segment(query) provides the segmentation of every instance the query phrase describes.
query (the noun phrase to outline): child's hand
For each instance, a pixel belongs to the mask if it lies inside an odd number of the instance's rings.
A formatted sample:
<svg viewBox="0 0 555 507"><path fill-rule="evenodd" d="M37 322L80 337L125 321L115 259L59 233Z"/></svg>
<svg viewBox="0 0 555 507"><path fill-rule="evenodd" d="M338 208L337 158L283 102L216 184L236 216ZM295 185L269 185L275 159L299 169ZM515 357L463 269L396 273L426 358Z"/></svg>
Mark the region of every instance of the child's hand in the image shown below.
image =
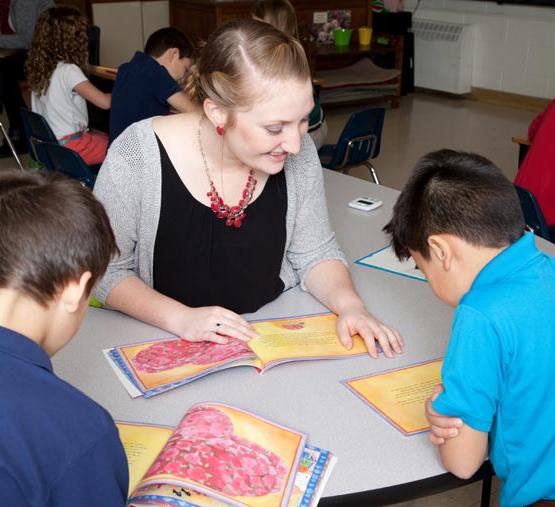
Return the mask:
<svg viewBox="0 0 555 507"><path fill-rule="evenodd" d="M438 413L432 408L432 402L444 391L442 383L435 386L435 387L431 397L426 400L425 405L425 415L431 427L430 439L433 444L440 445L444 443L446 439L455 437L459 434L459 430L462 426L463 422L460 418L445 416Z"/></svg>

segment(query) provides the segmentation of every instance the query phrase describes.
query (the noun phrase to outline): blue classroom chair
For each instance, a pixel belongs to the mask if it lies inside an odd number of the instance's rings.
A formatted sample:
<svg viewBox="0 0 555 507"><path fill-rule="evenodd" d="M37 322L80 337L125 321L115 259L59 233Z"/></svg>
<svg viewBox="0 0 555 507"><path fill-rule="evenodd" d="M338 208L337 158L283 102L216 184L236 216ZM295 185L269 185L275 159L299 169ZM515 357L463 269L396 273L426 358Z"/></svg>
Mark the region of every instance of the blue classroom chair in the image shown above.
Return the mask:
<svg viewBox="0 0 555 507"><path fill-rule="evenodd" d="M92 189L95 183L96 177L91 171L88 165L86 164L78 153L70 149L60 145L57 143L44 143L43 146L52 165L53 169L69 177L79 181L86 186Z"/></svg>
<svg viewBox="0 0 555 507"><path fill-rule="evenodd" d="M24 131L26 141L32 158L43 165L49 170L54 170L43 145L45 143L59 143L45 118L39 114L22 107L20 110Z"/></svg>
<svg viewBox="0 0 555 507"><path fill-rule="evenodd" d="M340 170L346 174L353 166L364 165L368 168L375 183L379 184L376 171L370 160L378 156L380 152L385 110L384 108L373 108L353 113L347 122L336 145L323 145L318 152L322 166L329 169Z"/></svg>
<svg viewBox="0 0 555 507"><path fill-rule="evenodd" d="M536 235L552 242L555 238L552 238L548 227L545 221L543 214L535 197L530 191L522 187L514 185L518 195L526 226Z"/></svg>
<svg viewBox="0 0 555 507"><path fill-rule="evenodd" d="M88 52L89 56L88 61L89 64L99 66L100 46L100 27L95 25L87 25L88 48Z"/></svg>

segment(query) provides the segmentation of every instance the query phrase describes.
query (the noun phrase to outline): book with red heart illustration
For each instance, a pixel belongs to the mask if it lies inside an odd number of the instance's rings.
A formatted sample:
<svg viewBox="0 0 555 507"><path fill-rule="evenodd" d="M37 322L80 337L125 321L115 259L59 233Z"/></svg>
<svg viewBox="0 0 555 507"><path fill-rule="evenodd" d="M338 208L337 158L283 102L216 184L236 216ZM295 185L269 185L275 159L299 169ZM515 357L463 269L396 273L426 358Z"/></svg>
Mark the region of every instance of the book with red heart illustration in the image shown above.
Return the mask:
<svg viewBox="0 0 555 507"><path fill-rule="evenodd" d="M193 381L210 373L236 366L253 366L263 372L274 366L285 362L322 359L338 359L367 354L366 347L361 337L357 335L353 337L353 347L349 350L344 348L337 337L336 328L337 315L330 313L308 315L250 322L260 335L247 343L230 337L225 345L211 342L190 342L184 339L174 337L115 347L103 351L116 374L132 397L143 396L147 398Z"/></svg>
<svg viewBox="0 0 555 507"><path fill-rule="evenodd" d="M135 506L152 505L186 507L192 506L205 507L227 506L310 507L317 504L336 460L330 452L306 445L306 435L242 410L220 403L203 403L192 406L176 428L143 424L118 422L117 426L128 458L130 477L128 504Z"/></svg>

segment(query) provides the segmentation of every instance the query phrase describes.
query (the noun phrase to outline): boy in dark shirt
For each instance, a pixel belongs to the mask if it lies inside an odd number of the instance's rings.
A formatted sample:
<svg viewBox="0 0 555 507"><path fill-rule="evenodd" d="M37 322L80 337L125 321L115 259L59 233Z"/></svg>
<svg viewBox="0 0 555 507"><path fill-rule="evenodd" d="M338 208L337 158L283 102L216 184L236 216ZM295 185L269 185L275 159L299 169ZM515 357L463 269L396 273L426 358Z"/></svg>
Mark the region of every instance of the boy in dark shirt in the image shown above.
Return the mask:
<svg viewBox="0 0 555 507"><path fill-rule="evenodd" d="M155 32L148 38L144 52L136 52L131 61L120 66L112 93L109 140L110 144L132 123L151 117L169 114L171 108L179 112L190 112L194 107L181 89L180 83L184 80L187 71L192 62L193 49L191 44L185 35L175 28L164 28Z"/></svg>
<svg viewBox="0 0 555 507"><path fill-rule="evenodd" d="M103 274L111 257L118 249L105 211L89 190L72 180L29 172L1 171L0 177L0 505L14 507L125 506L128 486L128 471L126 457L112 418L102 407L55 375L49 358L68 342L76 332L86 311L89 293L96 280Z"/></svg>

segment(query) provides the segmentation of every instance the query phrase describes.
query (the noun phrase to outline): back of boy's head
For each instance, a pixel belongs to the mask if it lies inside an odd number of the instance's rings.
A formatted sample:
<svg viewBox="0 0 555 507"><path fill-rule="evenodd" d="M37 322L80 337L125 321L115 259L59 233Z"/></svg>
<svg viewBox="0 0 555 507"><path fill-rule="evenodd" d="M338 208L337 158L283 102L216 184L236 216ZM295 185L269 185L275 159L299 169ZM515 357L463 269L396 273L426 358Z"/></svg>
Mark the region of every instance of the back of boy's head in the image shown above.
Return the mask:
<svg viewBox="0 0 555 507"><path fill-rule="evenodd" d="M410 256L409 249L418 253L427 260L431 257L427 239L433 234L452 234L477 247L501 248L517 241L524 233L525 225L517 194L513 185L492 162L479 155L445 149L429 153L419 160L394 207L392 219L383 229L391 238L391 244L398 258L405 259Z"/></svg>
<svg viewBox="0 0 555 507"><path fill-rule="evenodd" d="M34 172L11 171L0 171L0 287L18 291L45 307L70 281L77 281L84 272L90 271L92 275L87 288L89 293L94 284L104 273L111 258L118 251L108 217L102 205L89 190L76 181L52 174L44 175Z"/></svg>
<svg viewBox="0 0 555 507"><path fill-rule="evenodd" d="M146 43L144 52L152 57L157 58L163 55L169 48L177 48L179 52L180 58L192 58L193 54L193 47L190 41L184 33L177 29L172 27L167 27L158 30L151 34Z"/></svg>

